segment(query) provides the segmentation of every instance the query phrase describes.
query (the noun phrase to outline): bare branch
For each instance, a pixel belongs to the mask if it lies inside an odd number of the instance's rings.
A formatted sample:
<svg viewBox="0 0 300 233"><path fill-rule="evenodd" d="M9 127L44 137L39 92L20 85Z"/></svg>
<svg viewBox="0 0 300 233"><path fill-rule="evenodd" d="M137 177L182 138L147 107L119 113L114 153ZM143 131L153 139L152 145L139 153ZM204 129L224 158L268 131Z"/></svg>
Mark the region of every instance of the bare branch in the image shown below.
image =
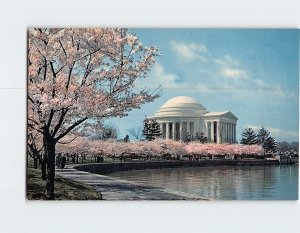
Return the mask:
<svg viewBox="0 0 300 233"><path fill-rule="evenodd" d="M59 42L61 46L61 48L62 48L65 55L67 58L67 54L62 44L61 40L59 40Z"/></svg>
<svg viewBox="0 0 300 233"><path fill-rule="evenodd" d="M78 121L69 127L65 132L61 134L56 138L54 140L57 142L58 141L66 135L72 130L76 127L82 123L89 118L86 117Z"/></svg>
<svg viewBox="0 0 300 233"><path fill-rule="evenodd" d="M57 124L54 129L52 136L55 137L55 136L57 132L61 126L64 120L65 116L68 111L68 109L62 108L61 111L61 115L59 120Z"/></svg>

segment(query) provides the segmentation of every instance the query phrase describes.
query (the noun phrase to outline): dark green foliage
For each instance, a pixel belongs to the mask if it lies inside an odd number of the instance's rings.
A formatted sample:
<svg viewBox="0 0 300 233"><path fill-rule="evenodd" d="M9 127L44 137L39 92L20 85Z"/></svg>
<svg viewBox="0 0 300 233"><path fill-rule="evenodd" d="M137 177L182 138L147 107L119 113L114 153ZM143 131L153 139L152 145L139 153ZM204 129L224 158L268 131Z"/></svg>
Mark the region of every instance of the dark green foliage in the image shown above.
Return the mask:
<svg viewBox="0 0 300 233"><path fill-rule="evenodd" d="M275 138L270 135L270 132L263 127L262 127L256 135L253 130L250 128L245 129L242 135L241 144L250 145L252 145L257 144L262 146L265 152L276 152L278 144L277 143L275 140ZM286 147L286 144L284 143L283 142L282 147Z"/></svg>
<svg viewBox="0 0 300 233"><path fill-rule="evenodd" d="M247 128L247 130L246 128L242 134L242 138L240 143L243 144L248 145L252 145L257 144L257 136L252 129L253 128Z"/></svg>
<svg viewBox="0 0 300 233"><path fill-rule="evenodd" d="M257 135L257 140L258 144L263 145L267 140L269 136L270 138L270 132L262 127L259 131Z"/></svg>
<svg viewBox="0 0 300 233"><path fill-rule="evenodd" d="M129 142L130 141L129 136L130 135L126 135L123 140L125 142Z"/></svg>
<svg viewBox="0 0 300 233"><path fill-rule="evenodd" d="M207 143L208 142L208 138L206 137L204 132L199 132L201 133L196 132L195 141L197 141L203 143Z"/></svg>
<svg viewBox="0 0 300 233"><path fill-rule="evenodd" d="M147 117L144 121L144 125L143 134L145 138L145 140L150 141L155 140L153 139L158 138L162 135L159 123L154 119L147 119Z"/></svg>
<svg viewBox="0 0 300 233"><path fill-rule="evenodd" d="M262 146L266 153L267 152L276 152L277 150L277 142L276 144L275 138L274 138L270 136L266 139L266 140Z"/></svg>
<svg viewBox="0 0 300 233"><path fill-rule="evenodd" d="M263 148L265 152L276 152L277 150L277 144L274 138L270 136L270 132L262 127L259 131L257 135L257 144L261 145Z"/></svg>

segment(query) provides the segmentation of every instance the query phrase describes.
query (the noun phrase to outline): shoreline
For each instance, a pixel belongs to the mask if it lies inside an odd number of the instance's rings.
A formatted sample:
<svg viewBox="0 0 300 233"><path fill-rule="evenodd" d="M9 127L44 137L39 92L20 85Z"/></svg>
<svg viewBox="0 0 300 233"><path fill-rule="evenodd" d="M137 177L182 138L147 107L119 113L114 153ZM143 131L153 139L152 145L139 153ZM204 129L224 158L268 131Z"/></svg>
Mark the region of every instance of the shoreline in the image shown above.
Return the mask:
<svg viewBox="0 0 300 233"><path fill-rule="evenodd" d="M220 166L269 166L280 165L280 162L277 160L199 160L197 161L152 161L142 162L138 161L128 162L121 162L99 163L75 164L72 165L73 168L77 170L97 174L104 175L115 172L128 171L135 170L156 169L167 168L190 167L197 167Z"/></svg>
<svg viewBox="0 0 300 233"><path fill-rule="evenodd" d="M73 165L69 165L62 171L56 168L56 175L69 180L76 182L85 184L90 186L97 191L101 193L103 200L113 201L116 200L200 200L207 201L211 199L193 194L156 187L148 185L143 185L122 179L116 178L110 176L97 174L78 170Z"/></svg>

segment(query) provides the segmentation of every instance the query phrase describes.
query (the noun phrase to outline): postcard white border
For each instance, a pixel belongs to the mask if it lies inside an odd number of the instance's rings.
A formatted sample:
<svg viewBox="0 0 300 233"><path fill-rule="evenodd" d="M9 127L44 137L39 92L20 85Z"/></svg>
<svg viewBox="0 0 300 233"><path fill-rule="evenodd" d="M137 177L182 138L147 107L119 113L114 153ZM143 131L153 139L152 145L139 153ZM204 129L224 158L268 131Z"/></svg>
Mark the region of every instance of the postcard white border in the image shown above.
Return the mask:
<svg viewBox="0 0 300 233"><path fill-rule="evenodd" d="M0 191L0 232L46 232L87 232L128 232L132 233L161 232L233 233L280 232L299 232L300 207L299 202L290 202L286 201L276 202L241 201L219 202L195 202L191 201L183 202L164 201L154 202L150 201L134 202L102 202L86 201L29 202L25 200L25 171L26 101L26 81L25 77L26 63L26 29L30 26L75 26L90 27L94 26L151 27L180 27L231 28L299 28L300 22L300 2L296 0L284 0L262 1L257 0L195 1L157 0L147 1L135 0L125 1L121 0L99 1L68 0L52 1L41 1L37 0L27 1L18 0L1 2L0 19L1 24L0 57L1 74L0 83ZM51 218L51 223L46 226L47 218Z"/></svg>

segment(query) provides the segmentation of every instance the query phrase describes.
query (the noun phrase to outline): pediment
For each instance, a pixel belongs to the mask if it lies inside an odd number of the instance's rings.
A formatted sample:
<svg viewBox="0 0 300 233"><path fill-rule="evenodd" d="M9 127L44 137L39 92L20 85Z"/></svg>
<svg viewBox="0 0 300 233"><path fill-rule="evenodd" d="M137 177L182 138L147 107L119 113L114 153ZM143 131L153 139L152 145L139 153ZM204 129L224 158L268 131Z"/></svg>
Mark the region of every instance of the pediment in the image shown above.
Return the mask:
<svg viewBox="0 0 300 233"><path fill-rule="evenodd" d="M223 117L229 118L228 119L238 120L238 118L231 112L229 111L225 113L224 112Z"/></svg>

